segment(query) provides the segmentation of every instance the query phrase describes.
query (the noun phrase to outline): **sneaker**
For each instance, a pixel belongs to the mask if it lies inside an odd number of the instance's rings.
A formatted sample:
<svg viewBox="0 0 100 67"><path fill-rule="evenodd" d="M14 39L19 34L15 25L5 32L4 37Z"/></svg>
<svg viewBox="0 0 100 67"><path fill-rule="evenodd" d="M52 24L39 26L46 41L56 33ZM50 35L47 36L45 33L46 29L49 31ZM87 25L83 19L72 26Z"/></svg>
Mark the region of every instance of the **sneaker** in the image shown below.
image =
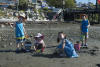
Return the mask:
<svg viewBox="0 0 100 67"><path fill-rule="evenodd" d="M16 50L16 54L17 53L20 51L18 47Z"/></svg>
<svg viewBox="0 0 100 67"><path fill-rule="evenodd" d="M21 51L25 51L24 48L21 48Z"/></svg>
<svg viewBox="0 0 100 67"><path fill-rule="evenodd" d="M60 54L60 57L64 57L66 55L64 54Z"/></svg>
<svg viewBox="0 0 100 67"><path fill-rule="evenodd" d="M87 44L83 45L87 47L89 45Z"/></svg>
<svg viewBox="0 0 100 67"><path fill-rule="evenodd" d="M84 47L88 48L88 44L85 44Z"/></svg>
<svg viewBox="0 0 100 67"><path fill-rule="evenodd" d="M81 47L84 47L84 44L81 44Z"/></svg>

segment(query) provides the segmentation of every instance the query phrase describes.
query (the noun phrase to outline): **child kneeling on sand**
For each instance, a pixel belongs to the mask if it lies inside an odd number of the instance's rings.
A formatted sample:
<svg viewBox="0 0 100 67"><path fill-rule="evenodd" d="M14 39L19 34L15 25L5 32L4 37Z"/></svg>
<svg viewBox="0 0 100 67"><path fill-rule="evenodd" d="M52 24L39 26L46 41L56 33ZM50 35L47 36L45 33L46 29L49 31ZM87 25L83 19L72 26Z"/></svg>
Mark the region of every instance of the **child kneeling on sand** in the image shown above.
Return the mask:
<svg viewBox="0 0 100 67"><path fill-rule="evenodd" d="M61 41L57 48L62 49L66 55L66 56L71 58L78 57L78 55L75 50L74 47L74 45L68 40L67 39L65 34L63 33L62 32L60 36L64 35L62 36L64 37L61 37L62 40Z"/></svg>
<svg viewBox="0 0 100 67"><path fill-rule="evenodd" d="M37 34L34 38L35 38L34 45L34 50L38 52L43 52L45 47L46 47L44 41L43 42L44 36L42 34L38 33Z"/></svg>

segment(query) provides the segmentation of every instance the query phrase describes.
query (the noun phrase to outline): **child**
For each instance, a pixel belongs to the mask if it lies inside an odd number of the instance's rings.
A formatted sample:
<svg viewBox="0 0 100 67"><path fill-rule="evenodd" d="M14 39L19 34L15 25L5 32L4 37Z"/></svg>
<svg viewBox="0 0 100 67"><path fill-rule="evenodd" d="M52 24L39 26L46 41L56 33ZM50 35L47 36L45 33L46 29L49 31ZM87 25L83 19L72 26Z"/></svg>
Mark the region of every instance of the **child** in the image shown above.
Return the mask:
<svg viewBox="0 0 100 67"><path fill-rule="evenodd" d="M78 57L78 55L75 50L73 44L68 40L67 39L65 34L63 33L61 33L60 36L64 35L63 36L62 39L60 43L57 48L61 49L61 50L65 52L63 53L65 53L67 57L73 58Z"/></svg>
<svg viewBox="0 0 100 67"><path fill-rule="evenodd" d="M75 43L74 46L75 50L80 51L80 45L81 47L80 41L76 41L76 45Z"/></svg>
<svg viewBox="0 0 100 67"><path fill-rule="evenodd" d="M62 32L58 32L57 42L59 43L60 41L64 39L64 33Z"/></svg>
<svg viewBox="0 0 100 67"><path fill-rule="evenodd" d="M81 33L82 38L81 36L82 39L81 42L82 40L82 46L86 46L87 48L87 44L88 34L88 29L90 25L90 24L88 20L86 15L83 15L82 18L83 19L81 25L80 24ZM83 38L84 38L84 39L83 40Z"/></svg>
<svg viewBox="0 0 100 67"><path fill-rule="evenodd" d="M9 25L13 28L14 25L15 29L15 33L16 37L17 47L16 51L20 51L19 50L20 45L22 50L23 50L25 38L25 34L26 34L23 23L24 21L25 23L26 17L25 13L20 13L18 17L19 20L16 22L14 22L16 23L12 25L12 24Z"/></svg>
<svg viewBox="0 0 100 67"><path fill-rule="evenodd" d="M35 37L34 49L35 51L39 51L40 49L40 52L43 52L45 47L46 47L44 41L43 42L44 36L42 34L38 33Z"/></svg>

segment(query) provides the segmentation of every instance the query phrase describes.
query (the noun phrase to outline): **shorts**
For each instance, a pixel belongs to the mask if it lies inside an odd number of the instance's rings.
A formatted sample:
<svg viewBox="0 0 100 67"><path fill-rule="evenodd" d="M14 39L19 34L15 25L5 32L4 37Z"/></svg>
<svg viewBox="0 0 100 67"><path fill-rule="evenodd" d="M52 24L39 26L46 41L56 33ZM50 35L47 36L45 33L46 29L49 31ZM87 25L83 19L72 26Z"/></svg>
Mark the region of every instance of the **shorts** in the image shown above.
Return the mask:
<svg viewBox="0 0 100 67"><path fill-rule="evenodd" d="M36 49L42 49L42 47L43 49L42 44L38 44L40 45L35 45Z"/></svg>
<svg viewBox="0 0 100 67"><path fill-rule="evenodd" d="M86 38L88 38L88 32L82 32L81 35L80 40L82 41Z"/></svg>
<svg viewBox="0 0 100 67"><path fill-rule="evenodd" d="M21 43L25 41L25 37L24 36L22 37L16 37L16 41L17 43Z"/></svg>

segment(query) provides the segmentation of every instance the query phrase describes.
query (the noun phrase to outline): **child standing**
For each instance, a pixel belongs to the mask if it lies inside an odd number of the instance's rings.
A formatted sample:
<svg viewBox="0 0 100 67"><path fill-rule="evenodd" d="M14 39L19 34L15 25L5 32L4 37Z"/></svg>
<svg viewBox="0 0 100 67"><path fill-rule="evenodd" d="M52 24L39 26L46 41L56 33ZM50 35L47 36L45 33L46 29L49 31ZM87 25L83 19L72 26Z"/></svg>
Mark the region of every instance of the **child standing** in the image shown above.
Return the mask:
<svg viewBox="0 0 100 67"><path fill-rule="evenodd" d="M24 23L26 19L25 16L26 18L25 13L20 13L18 17L18 21L16 22L14 22L16 23L12 25L11 23L10 25L12 28L15 27L15 31L16 39L17 47L16 51L19 51L19 47L21 46L22 51L23 49L25 38L25 33L26 35L25 29L23 23L23 21Z"/></svg>
<svg viewBox="0 0 100 67"><path fill-rule="evenodd" d="M82 40L82 46L86 46L87 48L87 44L88 34L88 29L90 25L90 24L87 18L87 15L83 15L82 18L83 19L81 25L80 26L82 38L81 42ZM86 39L83 39L84 38Z"/></svg>

